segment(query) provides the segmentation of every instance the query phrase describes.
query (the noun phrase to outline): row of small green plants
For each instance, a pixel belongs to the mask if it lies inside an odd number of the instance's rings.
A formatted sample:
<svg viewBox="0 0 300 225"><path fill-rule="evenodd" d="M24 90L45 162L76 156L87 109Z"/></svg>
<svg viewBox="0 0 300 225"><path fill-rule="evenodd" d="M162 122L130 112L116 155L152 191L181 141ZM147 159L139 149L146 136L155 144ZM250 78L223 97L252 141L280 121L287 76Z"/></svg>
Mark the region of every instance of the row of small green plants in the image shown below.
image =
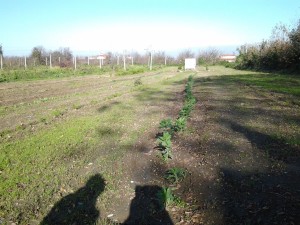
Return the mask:
<svg viewBox="0 0 300 225"><path fill-rule="evenodd" d="M158 142L158 146L161 152L162 158L165 161L172 158L171 144L172 135L173 137L176 132L178 132L182 131L186 129L187 120L190 116L190 114L194 107L196 102L196 100L192 93L193 80L193 76L189 76L188 81L185 88L185 99L183 108L180 110L179 115L175 121L171 121L173 120L169 118L161 121L160 124L159 128L163 130L162 134L158 137L157 142Z"/></svg>
<svg viewBox="0 0 300 225"><path fill-rule="evenodd" d="M188 81L185 88L185 96L184 105L182 109L180 110L179 115L175 121L169 118L161 121L159 128L163 130L162 134L157 138L158 146L161 152L162 160L166 161L172 158L172 152L171 148L172 142L172 138L176 132L182 131L186 129L187 120L190 116L190 114L194 107L196 102L196 100L192 93L193 77L189 75ZM183 207L186 205L181 199L173 194L171 187L162 187L161 191L157 195L157 196L162 208L166 208L166 207L174 204ZM187 173L187 169L176 167L174 167L166 171L165 178L170 184L175 185L182 181L186 177Z"/></svg>

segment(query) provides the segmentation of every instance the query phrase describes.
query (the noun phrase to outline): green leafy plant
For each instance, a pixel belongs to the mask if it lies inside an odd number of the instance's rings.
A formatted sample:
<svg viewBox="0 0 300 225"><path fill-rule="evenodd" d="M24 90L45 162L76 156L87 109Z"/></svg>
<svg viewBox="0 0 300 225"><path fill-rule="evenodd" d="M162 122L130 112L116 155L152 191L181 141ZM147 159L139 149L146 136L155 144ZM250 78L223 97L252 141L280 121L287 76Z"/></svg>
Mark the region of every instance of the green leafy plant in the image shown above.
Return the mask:
<svg viewBox="0 0 300 225"><path fill-rule="evenodd" d="M171 147L171 134L168 132L163 132L163 135L158 138L157 140L159 144L159 147L163 149L170 149Z"/></svg>
<svg viewBox="0 0 300 225"><path fill-rule="evenodd" d="M165 148L167 149L163 149L161 152L163 160L166 161L169 159L172 159L173 155L172 156L172 152L170 148Z"/></svg>
<svg viewBox="0 0 300 225"><path fill-rule="evenodd" d="M176 132L179 131L183 131L186 127L187 120L186 117L179 117L175 122L174 129Z"/></svg>
<svg viewBox="0 0 300 225"><path fill-rule="evenodd" d="M158 200L162 210L171 205L174 201L174 196L170 187L162 187L157 194L157 198Z"/></svg>
<svg viewBox="0 0 300 225"><path fill-rule="evenodd" d="M159 128L166 129L172 129L173 125L173 123L171 119L169 117L168 119L164 119L161 121L159 125L160 125Z"/></svg>
<svg viewBox="0 0 300 225"><path fill-rule="evenodd" d="M181 207L185 207L186 205L186 204L181 198L174 195L171 188L169 187L162 187L158 192L156 198L157 196L157 199L161 208L161 210L163 210L167 207L172 206L170 205L175 205Z"/></svg>
<svg viewBox="0 0 300 225"><path fill-rule="evenodd" d="M170 158L172 158L171 143L171 134L168 132L163 132L163 135L158 138L157 140L159 144L159 147L161 150L162 157L164 161L166 161Z"/></svg>
<svg viewBox="0 0 300 225"><path fill-rule="evenodd" d="M171 183L174 184L176 184L183 180L186 176L187 175L187 171L183 168L175 167L173 168L172 168L166 171L165 178L167 180Z"/></svg>

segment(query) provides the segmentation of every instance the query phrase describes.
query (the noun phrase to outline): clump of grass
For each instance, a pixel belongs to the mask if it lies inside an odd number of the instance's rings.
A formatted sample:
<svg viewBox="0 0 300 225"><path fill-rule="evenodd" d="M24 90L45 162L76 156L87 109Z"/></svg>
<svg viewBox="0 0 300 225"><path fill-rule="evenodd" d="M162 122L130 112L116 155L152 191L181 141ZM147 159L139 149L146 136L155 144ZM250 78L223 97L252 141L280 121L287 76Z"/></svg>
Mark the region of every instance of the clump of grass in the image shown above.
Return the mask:
<svg viewBox="0 0 300 225"><path fill-rule="evenodd" d="M52 110L52 115L55 117L59 117L63 115L64 113L64 111L62 110L57 109L53 111Z"/></svg>
<svg viewBox="0 0 300 225"><path fill-rule="evenodd" d="M73 109L77 110L83 107L83 105L79 104L73 104L72 107Z"/></svg>
<svg viewBox="0 0 300 225"><path fill-rule="evenodd" d="M139 78L137 78L134 82L134 86L139 86L143 84L140 76Z"/></svg>

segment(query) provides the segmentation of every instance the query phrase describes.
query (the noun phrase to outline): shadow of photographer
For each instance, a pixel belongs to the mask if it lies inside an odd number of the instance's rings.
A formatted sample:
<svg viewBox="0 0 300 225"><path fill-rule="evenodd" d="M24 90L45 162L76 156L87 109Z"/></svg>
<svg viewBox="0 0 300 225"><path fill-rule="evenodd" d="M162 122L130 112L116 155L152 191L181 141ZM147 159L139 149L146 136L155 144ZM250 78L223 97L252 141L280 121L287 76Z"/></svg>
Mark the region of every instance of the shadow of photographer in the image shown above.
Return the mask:
<svg viewBox="0 0 300 225"><path fill-rule="evenodd" d="M96 201L99 195L104 191L105 185L105 181L100 174L95 174L87 181L86 185L75 192L64 197L60 201L56 203L48 214L41 223L41 225L60 225L67 224L65 225L80 224L84 224L88 225L91 224L95 224L98 219L100 215L99 211L96 208Z"/></svg>
<svg viewBox="0 0 300 225"><path fill-rule="evenodd" d="M100 213L96 208L96 202L99 195L104 191L105 185L105 181L100 174L95 174L87 181L86 185L75 192L64 197L58 202L54 206L40 224L43 225L73 225L82 224L87 225L96 224L100 219ZM135 197L132 201L130 207L130 213L125 222L120 224L109 220L109 224L120 225L174 225L168 213L165 209L162 202L156 195L163 190L161 187L154 185L147 185L145 186L136 186L135 191Z"/></svg>
<svg viewBox="0 0 300 225"><path fill-rule="evenodd" d="M161 187L154 185L152 186L149 185L145 186L136 186L135 191L135 197L132 201L130 207L130 213L126 221L121 225L174 225L168 213L163 206L163 202L158 198L157 194L162 191Z"/></svg>

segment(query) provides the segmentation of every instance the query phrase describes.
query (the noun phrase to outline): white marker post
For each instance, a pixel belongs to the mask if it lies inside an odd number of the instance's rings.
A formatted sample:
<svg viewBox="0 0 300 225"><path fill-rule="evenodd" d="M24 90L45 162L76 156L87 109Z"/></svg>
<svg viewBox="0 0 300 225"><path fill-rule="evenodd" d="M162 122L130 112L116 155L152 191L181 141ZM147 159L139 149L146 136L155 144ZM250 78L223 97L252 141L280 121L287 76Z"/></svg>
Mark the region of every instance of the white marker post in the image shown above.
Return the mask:
<svg viewBox="0 0 300 225"><path fill-rule="evenodd" d="M77 67L77 61L76 63L77 59L76 61L76 55L74 58L74 68L76 71Z"/></svg>
<svg viewBox="0 0 300 225"><path fill-rule="evenodd" d="M126 51L124 51L123 54L123 59L124 69L126 72L126 59L125 55Z"/></svg>
<svg viewBox="0 0 300 225"><path fill-rule="evenodd" d="M152 70L152 51L150 51L150 70Z"/></svg>
<svg viewBox="0 0 300 225"><path fill-rule="evenodd" d="M51 53L50 56L50 61L49 59L50 63L49 61L50 68L52 68L52 62Z"/></svg>
<svg viewBox="0 0 300 225"><path fill-rule="evenodd" d="M0 58L1 70L3 69L3 57L1 53Z"/></svg>
<svg viewBox="0 0 300 225"><path fill-rule="evenodd" d="M89 56L88 58L88 66L89 64Z"/></svg>
<svg viewBox="0 0 300 225"><path fill-rule="evenodd" d="M24 58L24 64L25 70L27 68L26 55Z"/></svg>

